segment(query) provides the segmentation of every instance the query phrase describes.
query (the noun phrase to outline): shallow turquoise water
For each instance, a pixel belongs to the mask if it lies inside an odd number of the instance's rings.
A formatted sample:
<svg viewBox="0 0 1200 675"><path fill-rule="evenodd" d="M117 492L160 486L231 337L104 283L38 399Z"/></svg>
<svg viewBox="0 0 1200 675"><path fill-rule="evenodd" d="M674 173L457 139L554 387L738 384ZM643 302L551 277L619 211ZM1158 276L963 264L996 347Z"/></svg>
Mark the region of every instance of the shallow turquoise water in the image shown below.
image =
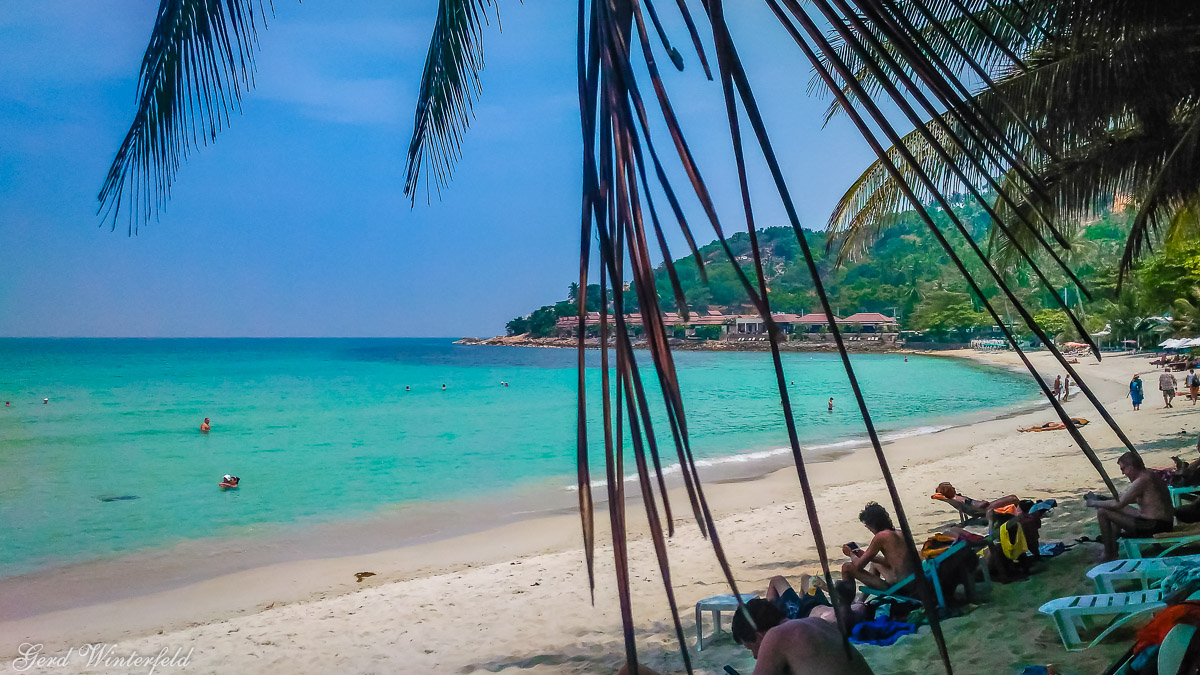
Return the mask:
<svg viewBox="0 0 1200 675"><path fill-rule="evenodd" d="M519 488L561 489L575 479L575 354L573 350L456 346L449 340L403 339L185 340L19 340L0 340L0 397L12 403L0 411L0 530L6 534L0 552L0 577L199 537L236 535L248 527L354 517L396 504L472 497ZM769 354L677 353L694 451L707 464L787 445ZM893 432L935 424L952 415L1012 405L1035 395L1028 380L952 360L864 354L854 360L878 427ZM785 361L802 442L810 447L838 443L863 433L840 362L832 355L787 354ZM221 493L215 485L225 472L242 476L242 489ZM197 428L205 416L212 418L213 432L201 435ZM825 410L828 397L835 397L835 412Z"/></svg>

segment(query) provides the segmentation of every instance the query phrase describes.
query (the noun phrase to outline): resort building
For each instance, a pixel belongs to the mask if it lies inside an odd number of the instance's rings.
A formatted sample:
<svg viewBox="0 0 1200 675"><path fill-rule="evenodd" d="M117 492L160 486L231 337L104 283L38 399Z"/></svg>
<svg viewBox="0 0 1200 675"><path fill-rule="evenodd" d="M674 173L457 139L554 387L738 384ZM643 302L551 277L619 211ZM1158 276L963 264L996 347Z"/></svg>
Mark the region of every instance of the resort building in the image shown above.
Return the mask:
<svg viewBox="0 0 1200 675"><path fill-rule="evenodd" d="M674 337L687 338L696 337L698 328L713 326L719 329L716 333L711 330L701 331L701 336L710 339L740 340L766 335L765 323L761 316L754 314L726 315L716 309L690 314L687 319L675 312L664 312L663 317L664 324L673 331ZM869 341L896 342L900 328L896 319L877 312L860 312L836 320L843 333L856 335L867 333ZM787 340L801 339L812 342L830 341L828 323L824 314L810 313L800 315L785 313L773 313L772 317ZM575 335L579 324L577 315L558 317L554 334L564 337ZM584 319L586 327L599 326L600 313L588 312ZM641 313L627 314L625 318L629 324L640 327L642 323Z"/></svg>

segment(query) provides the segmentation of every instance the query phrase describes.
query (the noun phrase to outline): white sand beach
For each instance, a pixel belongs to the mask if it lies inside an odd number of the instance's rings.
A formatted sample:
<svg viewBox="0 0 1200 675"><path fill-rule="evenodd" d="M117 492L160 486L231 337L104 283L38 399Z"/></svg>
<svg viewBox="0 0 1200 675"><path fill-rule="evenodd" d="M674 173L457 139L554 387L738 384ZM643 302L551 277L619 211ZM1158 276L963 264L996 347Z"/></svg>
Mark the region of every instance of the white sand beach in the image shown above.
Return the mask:
<svg viewBox="0 0 1200 675"><path fill-rule="evenodd" d="M614 673L624 658L605 511L599 511L595 606L589 600L577 515L565 515L521 521L484 532L362 556L301 561L250 570L154 594L47 613L0 624L0 656L10 672L22 643L41 644L48 657L90 642L112 643L111 655L190 653L185 672L388 673ZM949 480L971 497L988 498L1011 493L1060 501L1043 530L1043 540L1067 541L1098 531L1080 495L1104 486L1066 432L1018 433L1016 428L1053 419L1049 408L899 440L885 447L917 539L958 521L953 511L928 497L939 482ZM1039 604L1054 597L1089 592L1082 572L1102 555L1098 544L1081 544L1050 563L1029 581L994 587L990 601L943 623L958 674L1017 673L1024 664L1059 664L1062 673L1096 673L1129 646L1120 635L1086 652L1065 652L1049 619L1036 613ZM718 528L742 592L762 591L769 576L819 572L794 469L784 469L757 479L707 483ZM1085 358L1078 368L1152 466L1166 466L1172 454L1194 457L1200 410L1182 399L1165 411L1149 377L1143 410L1134 413L1125 395L1132 373L1153 371L1146 357L1108 356L1101 365ZM862 449L810 467L831 556L840 564L840 543L866 536L856 517L864 503L875 500L890 506L873 453ZM633 584L638 646L645 663L665 672L682 672L675 639L640 504L631 504ZM694 602L726 590L710 547L689 518L680 517L670 548L673 580L690 649L695 648ZM927 628L891 647L862 649L877 674L938 672L935 642ZM1083 430L1120 486L1126 485L1115 468L1121 444L1081 395L1067 403L1069 413L1092 420ZM719 673L725 663L749 673L753 659L725 634L692 658L698 673ZM145 667L90 666L76 651L64 666L48 663L22 672L147 672ZM1004 365L1017 365L1015 355L960 355ZM1044 352L1034 359L1051 377L1059 371ZM675 495L676 516L686 513L686 498ZM355 572L376 573L356 583ZM155 672L168 673L180 669L164 665Z"/></svg>

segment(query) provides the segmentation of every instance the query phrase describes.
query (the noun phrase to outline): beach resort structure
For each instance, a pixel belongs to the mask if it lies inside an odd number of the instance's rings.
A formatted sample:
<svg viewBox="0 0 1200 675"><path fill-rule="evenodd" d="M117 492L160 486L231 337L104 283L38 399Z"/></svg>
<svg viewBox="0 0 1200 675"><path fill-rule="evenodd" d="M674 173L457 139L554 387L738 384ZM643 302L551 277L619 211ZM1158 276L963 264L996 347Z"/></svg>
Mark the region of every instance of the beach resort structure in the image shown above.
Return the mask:
<svg viewBox="0 0 1200 675"><path fill-rule="evenodd" d="M725 314L717 310L692 313L686 317L674 312L663 313L664 323L673 330L676 338L704 338L736 341L741 340L765 338L766 330L764 319L756 314ZM894 344L899 334L898 319L876 312L857 312L843 318L836 317L840 330L852 337ZM824 314L810 313L800 315L788 313L773 313L772 317L787 341L800 340L816 342L830 342L828 322ZM562 337L575 335L580 322L577 315L558 317L555 327L555 334ZM598 327L601 319L599 312L588 312L584 319L586 328ZM625 314L625 320L636 327L642 324L641 313ZM696 330L704 327L717 327L716 331Z"/></svg>

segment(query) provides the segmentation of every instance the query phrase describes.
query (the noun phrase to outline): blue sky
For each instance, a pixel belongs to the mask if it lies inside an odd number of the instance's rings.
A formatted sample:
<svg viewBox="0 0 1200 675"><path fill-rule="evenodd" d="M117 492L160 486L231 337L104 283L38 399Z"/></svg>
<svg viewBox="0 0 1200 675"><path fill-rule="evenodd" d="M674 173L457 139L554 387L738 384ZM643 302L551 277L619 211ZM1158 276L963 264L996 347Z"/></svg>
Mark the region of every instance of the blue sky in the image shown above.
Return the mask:
<svg viewBox="0 0 1200 675"><path fill-rule="evenodd" d="M578 268L579 135L575 77L575 3L562 0L501 0L502 31L486 32L484 90L452 184L440 200L410 208L403 195L404 157L436 0L275 0L275 14L260 37L255 88L244 97L242 114L211 144L192 154L180 173L166 213L132 237L101 224L94 199L134 110L138 68L156 13L157 1L42 0L35 3L6 3L0 14L0 174L0 336L445 336L501 333L506 320L564 296ZM730 19L806 227L821 227L837 198L874 157L843 117L821 128L825 100L808 96L811 69L760 3L740 3ZM666 84L730 232L742 225L719 85L705 80L668 2L659 11L690 67L682 73L664 69ZM760 226L786 224L761 167L753 172ZM701 243L713 239L706 222L692 223ZM681 236L670 239L674 255L684 252Z"/></svg>

